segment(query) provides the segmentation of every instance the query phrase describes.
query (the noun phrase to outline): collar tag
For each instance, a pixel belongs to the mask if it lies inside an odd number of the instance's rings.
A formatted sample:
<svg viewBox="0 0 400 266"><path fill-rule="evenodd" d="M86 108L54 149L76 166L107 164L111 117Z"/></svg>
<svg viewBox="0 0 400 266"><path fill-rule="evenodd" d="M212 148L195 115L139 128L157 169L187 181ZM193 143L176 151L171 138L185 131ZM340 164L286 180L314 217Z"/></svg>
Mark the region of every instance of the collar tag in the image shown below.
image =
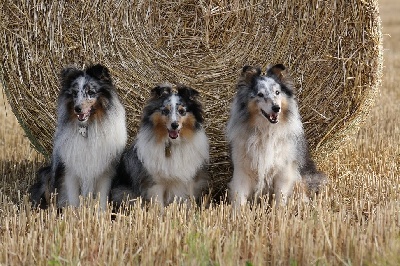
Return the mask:
<svg viewBox="0 0 400 266"><path fill-rule="evenodd" d="M79 125L79 129L78 130L79 134L83 136L85 138L87 138L88 135L87 130L87 126L85 125Z"/></svg>
<svg viewBox="0 0 400 266"><path fill-rule="evenodd" d="M165 146L165 157L167 157L167 158L171 156L172 153L171 148L171 142L168 141Z"/></svg>

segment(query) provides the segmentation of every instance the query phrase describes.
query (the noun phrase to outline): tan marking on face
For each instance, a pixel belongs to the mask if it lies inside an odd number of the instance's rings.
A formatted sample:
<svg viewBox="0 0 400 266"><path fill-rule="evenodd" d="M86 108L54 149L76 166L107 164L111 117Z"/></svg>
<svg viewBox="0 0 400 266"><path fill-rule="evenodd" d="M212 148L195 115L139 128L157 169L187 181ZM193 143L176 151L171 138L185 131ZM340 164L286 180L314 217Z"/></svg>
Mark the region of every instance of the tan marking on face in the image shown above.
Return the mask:
<svg viewBox="0 0 400 266"><path fill-rule="evenodd" d="M87 99L89 100L85 100L80 103L80 107L82 111L82 113L85 113L91 109L96 103L97 102L96 99Z"/></svg>
<svg viewBox="0 0 400 266"><path fill-rule="evenodd" d="M185 108L181 105L179 105L177 109L179 113L180 109L181 110L185 111Z"/></svg>
<svg viewBox="0 0 400 266"><path fill-rule="evenodd" d="M196 120L192 113L188 113L180 119L179 123L182 123L182 128L180 132L181 137L188 139L190 139L193 137L195 129L196 121Z"/></svg>
<svg viewBox="0 0 400 266"><path fill-rule="evenodd" d="M98 120L102 120L105 115L106 112L103 105L101 100L96 100L93 106L94 111L89 118L89 119Z"/></svg>
<svg viewBox="0 0 400 266"><path fill-rule="evenodd" d="M279 119L281 122L285 122L287 121L288 113L288 105L289 105L288 101L286 97L282 97L281 100L281 112L279 114Z"/></svg>
<svg viewBox="0 0 400 266"><path fill-rule="evenodd" d="M257 116L261 115L260 114L260 109L257 103L257 101L258 100L254 99L249 102L247 107L249 112L249 122L250 126L256 126Z"/></svg>
<svg viewBox="0 0 400 266"><path fill-rule="evenodd" d="M168 136L168 132L166 124L167 124L167 117L163 115L159 112L156 112L151 115L151 120L153 124L154 132L157 142L162 142L163 139L167 136Z"/></svg>

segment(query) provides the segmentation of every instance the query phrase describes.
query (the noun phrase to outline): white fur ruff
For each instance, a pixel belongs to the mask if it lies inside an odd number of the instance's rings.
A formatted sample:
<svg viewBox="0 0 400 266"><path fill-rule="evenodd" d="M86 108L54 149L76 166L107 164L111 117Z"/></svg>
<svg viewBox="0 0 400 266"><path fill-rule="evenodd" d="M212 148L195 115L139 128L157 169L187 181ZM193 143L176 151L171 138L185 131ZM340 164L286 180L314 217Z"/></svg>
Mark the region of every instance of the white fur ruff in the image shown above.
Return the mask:
<svg viewBox="0 0 400 266"><path fill-rule="evenodd" d="M203 128L199 129L201 130L196 131L190 140L180 137L174 140L167 138L162 142L158 142L149 129L141 129L138 134L136 145L139 160L140 160L155 184L145 193L151 198L158 198L158 201L171 202L174 197L181 198L187 198L199 193L197 187L203 187L203 184L196 184L196 177L204 166L209 160L209 148L208 139ZM170 145L171 155L166 158L165 151L166 145ZM199 182L205 182L202 178Z"/></svg>

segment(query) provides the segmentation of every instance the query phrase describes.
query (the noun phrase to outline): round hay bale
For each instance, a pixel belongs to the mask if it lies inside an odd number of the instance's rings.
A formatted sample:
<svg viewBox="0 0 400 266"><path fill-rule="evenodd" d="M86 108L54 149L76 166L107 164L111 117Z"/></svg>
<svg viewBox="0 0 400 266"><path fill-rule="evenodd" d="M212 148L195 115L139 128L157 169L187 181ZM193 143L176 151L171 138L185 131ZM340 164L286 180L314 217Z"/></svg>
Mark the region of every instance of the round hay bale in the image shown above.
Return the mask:
<svg viewBox="0 0 400 266"><path fill-rule="evenodd" d="M211 142L211 172L214 180L225 180L231 173L227 144L224 137L224 131L239 72L244 64L257 65L263 68L272 63L283 63L289 69L296 88L306 132L313 153L317 160L332 152L355 132L367 114L380 83L382 60L380 21L376 0L354 1L345 0L329 1L306 0L288 1L277 0L259 1L207 1L152 1L146 0L126 1L20 1L4 0L0 5L0 40L1 76L8 99L18 120L36 149L47 156L51 154L53 133L56 125L56 100L59 88L58 74L65 65L74 64L80 67L92 63L103 63L110 69L120 96L126 106L130 141L135 137L142 109L152 87L159 82L184 83L200 91L205 108L205 126Z"/></svg>

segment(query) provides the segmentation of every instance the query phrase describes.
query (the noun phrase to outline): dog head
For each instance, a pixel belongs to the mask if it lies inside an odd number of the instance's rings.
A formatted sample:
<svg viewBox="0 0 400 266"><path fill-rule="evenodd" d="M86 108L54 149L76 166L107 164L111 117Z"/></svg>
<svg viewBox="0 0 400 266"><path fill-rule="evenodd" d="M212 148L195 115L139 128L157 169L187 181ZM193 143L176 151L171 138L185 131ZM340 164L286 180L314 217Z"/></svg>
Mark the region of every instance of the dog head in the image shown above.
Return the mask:
<svg viewBox="0 0 400 266"><path fill-rule="evenodd" d="M143 122L151 124L159 140L165 139L167 137L173 140L181 138L190 138L198 128L199 129L203 121L203 114L200 102L197 100L199 92L183 85L177 85L177 91L173 91L171 85L160 85L152 89L152 97L145 108Z"/></svg>
<svg viewBox="0 0 400 266"><path fill-rule="evenodd" d="M246 88L250 90L249 93L250 99L248 107L251 113L255 114L259 114L266 118L270 123L275 124L279 122L283 110L287 105L287 98L293 97L293 92L291 88L284 83L282 71L286 68L281 64L277 64L267 69L266 75L261 75L261 71L260 68L249 66L243 67L241 77L239 82L243 84L244 83Z"/></svg>
<svg viewBox="0 0 400 266"><path fill-rule="evenodd" d="M61 82L62 88L59 100L59 104L66 104L71 119L75 119L80 122L83 123L89 120L89 118L95 115L100 116L104 115L104 111L108 108L111 96L111 91L113 88L111 77L107 68L99 64L90 66L84 70L81 70L74 67L70 67L64 68L61 72Z"/></svg>

